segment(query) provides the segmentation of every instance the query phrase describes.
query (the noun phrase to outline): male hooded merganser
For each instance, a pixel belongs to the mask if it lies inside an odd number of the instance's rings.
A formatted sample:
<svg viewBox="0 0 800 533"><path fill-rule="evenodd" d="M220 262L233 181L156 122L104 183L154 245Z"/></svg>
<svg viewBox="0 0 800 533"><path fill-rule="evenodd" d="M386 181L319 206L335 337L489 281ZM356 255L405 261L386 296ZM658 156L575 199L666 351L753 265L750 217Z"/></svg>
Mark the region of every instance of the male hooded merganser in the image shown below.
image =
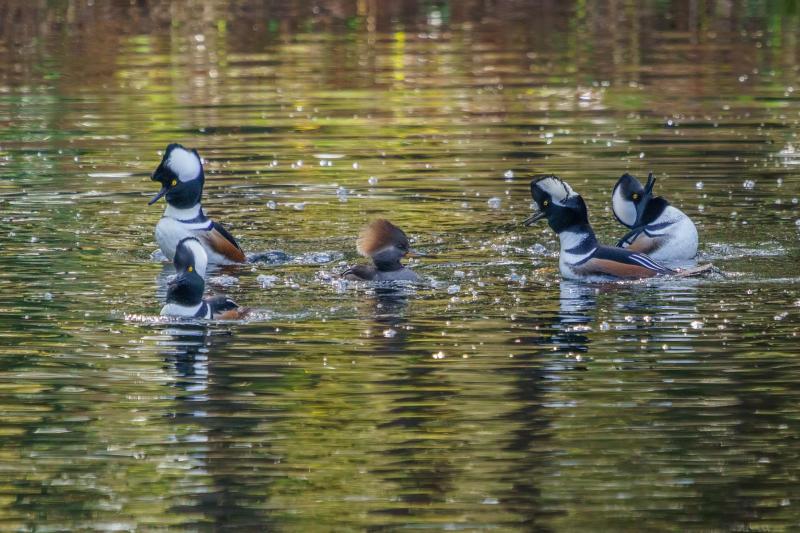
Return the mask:
<svg viewBox="0 0 800 533"><path fill-rule="evenodd" d="M206 217L202 209L201 200L204 182L204 174L201 158L196 150L189 150L179 144L169 144L166 149L161 162L150 179L162 183L161 191L149 202L150 206L165 195L167 204L164 215L160 220L155 231L156 239L163 253L171 260L174 256L178 242L188 236L195 236L204 244L210 264L228 264L245 262L246 258L241 248L232 235L219 224Z"/></svg>
<svg viewBox="0 0 800 533"><path fill-rule="evenodd" d="M419 276L414 272L400 263L400 259L414 252L410 248L408 238L404 232L386 219L376 219L365 227L360 233L357 243L357 250L360 255L372 258L374 265L358 265L351 268L342 273L342 277L349 280L374 281L420 281Z"/></svg>
<svg viewBox="0 0 800 533"><path fill-rule="evenodd" d="M203 299L205 284L204 280L207 264L207 256L204 247L196 237L186 237L177 244L173 261L176 272L176 278L169 283L166 302L161 311L161 315L178 317L231 320L241 318L244 313L243 309L227 297L221 296Z"/></svg>
<svg viewBox="0 0 800 533"><path fill-rule="evenodd" d="M652 190L656 179L651 172L645 187L633 176L626 173L617 181L612 194L612 206L615 217L621 223L631 229L616 245L636 252L645 253L655 260L668 262L692 259L697 255L698 233L694 224L688 216L680 210L670 205L668 201L661 196L653 197Z"/></svg>
<svg viewBox="0 0 800 533"><path fill-rule="evenodd" d="M672 274L676 272L665 267L645 255L627 250L603 245L598 242L588 220L588 211L584 200L565 182L553 175L536 176L531 182L531 194L539 212L524 221L526 227L543 218L547 218L550 227L558 234L560 241L560 272L564 278L585 280L619 278L646 278L661 274Z"/></svg>

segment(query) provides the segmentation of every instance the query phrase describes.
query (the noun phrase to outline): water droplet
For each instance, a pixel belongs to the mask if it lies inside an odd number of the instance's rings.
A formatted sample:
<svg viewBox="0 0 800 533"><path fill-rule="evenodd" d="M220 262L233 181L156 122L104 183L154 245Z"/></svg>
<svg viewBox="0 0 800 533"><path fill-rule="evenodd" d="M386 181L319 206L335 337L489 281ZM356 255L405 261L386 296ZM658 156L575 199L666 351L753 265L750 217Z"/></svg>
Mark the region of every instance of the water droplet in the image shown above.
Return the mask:
<svg viewBox="0 0 800 533"><path fill-rule="evenodd" d="M274 201L271 200L265 203L268 209L273 210L277 209L277 203Z"/></svg>
<svg viewBox="0 0 800 533"><path fill-rule="evenodd" d="M752 189L755 187L756 183L755 181L751 180L745 180L743 183L743 187L746 189Z"/></svg>
<svg viewBox="0 0 800 533"><path fill-rule="evenodd" d="M690 325L692 329L702 329L704 325L705 324L701 321L696 321L698 320L690 322Z"/></svg>
<svg viewBox="0 0 800 533"><path fill-rule="evenodd" d="M214 276L209 278L208 281L211 285L212 284L225 287L229 287L234 285L238 285L239 281L236 277L228 275L221 275L219 276Z"/></svg>
<svg viewBox="0 0 800 533"><path fill-rule="evenodd" d="M397 331L393 329L390 328L383 331L383 336L386 338L393 338L397 335Z"/></svg>
<svg viewBox="0 0 800 533"><path fill-rule="evenodd" d="M271 288L278 282L279 278L274 275L268 275L262 274L257 276L256 280L263 289Z"/></svg>
<svg viewBox="0 0 800 533"><path fill-rule="evenodd" d="M447 291L448 294L455 294L459 292L460 290L460 286L456 284L455 284L448 286Z"/></svg>
<svg viewBox="0 0 800 533"><path fill-rule="evenodd" d="M514 178L514 174L513 170L506 170L503 175L506 180L509 181L513 179Z"/></svg>
<svg viewBox="0 0 800 533"><path fill-rule="evenodd" d="M439 352L432 354L433 359L443 359L445 358L445 354L443 351L439 351Z"/></svg>
<svg viewBox="0 0 800 533"><path fill-rule="evenodd" d="M644 152L640 152L639 154L639 158L642 159L645 157L645 153Z"/></svg>
<svg viewBox="0 0 800 533"><path fill-rule="evenodd" d="M488 206L493 209L499 209L501 206L501 199L497 197L491 197L487 202Z"/></svg>
<svg viewBox="0 0 800 533"><path fill-rule="evenodd" d="M704 184L702 181L698 181L697 183L696 181L695 187L697 190L701 190L704 188Z"/></svg>
<svg viewBox="0 0 800 533"><path fill-rule="evenodd" d="M377 185L378 182L378 178L374 176L370 176L368 180L369 185L373 186Z"/></svg>

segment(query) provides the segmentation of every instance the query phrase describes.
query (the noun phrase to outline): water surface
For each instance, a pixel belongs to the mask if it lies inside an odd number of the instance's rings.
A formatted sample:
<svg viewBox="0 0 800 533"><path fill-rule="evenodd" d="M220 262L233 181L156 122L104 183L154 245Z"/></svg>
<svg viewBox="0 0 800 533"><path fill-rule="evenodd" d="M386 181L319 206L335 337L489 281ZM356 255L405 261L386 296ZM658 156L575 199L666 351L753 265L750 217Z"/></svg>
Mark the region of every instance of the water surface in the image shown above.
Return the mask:
<svg viewBox="0 0 800 533"><path fill-rule="evenodd" d="M1 529L257 529L294 531L427 529L583 531L590 530L792 530L800 523L800 369L797 346L800 288L798 229L800 185L798 18L791 2L587 3L471 2L194 2L186 5L144 1L132 7L13 2L0 10L0 518ZM562 282L557 271L557 241L545 224L525 229L519 223L530 214L529 176L543 171L559 174L586 198L598 237L610 244L626 232L610 213L610 190L625 171L659 176L658 190L695 220L701 236L701 258L726 271L727 277L593 285ZM158 323L169 267L153 260L153 231L164 205L146 206L157 188L148 179L169 141L196 147L206 160L205 211L227 225L248 252L282 250L290 262L227 268L208 288L259 310L257 319L241 323ZM412 262L427 284L393 291L337 284L331 277L356 260L357 229L375 216L386 216L405 229L425 256Z"/></svg>

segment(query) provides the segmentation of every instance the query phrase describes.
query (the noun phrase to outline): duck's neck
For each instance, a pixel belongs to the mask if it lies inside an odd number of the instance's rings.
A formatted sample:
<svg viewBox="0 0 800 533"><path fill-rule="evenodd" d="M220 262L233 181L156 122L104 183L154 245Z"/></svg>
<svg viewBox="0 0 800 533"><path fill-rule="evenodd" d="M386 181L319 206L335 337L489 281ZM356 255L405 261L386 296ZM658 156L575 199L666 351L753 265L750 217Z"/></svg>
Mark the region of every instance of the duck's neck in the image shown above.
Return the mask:
<svg viewBox="0 0 800 533"><path fill-rule="evenodd" d="M597 246L597 239L591 226L588 223L572 225L559 233L560 246L562 251L567 251L571 253L576 253L587 252Z"/></svg>
<svg viewBox="0 0 800 533"><path fill-rule="evenodd" d="M404 268L404 267L399 260L389 261L381 261L373 259L374 264L376 268L380 271L386 272L390 272L400 270Z"/></svg>
<svg viewBox="0 0 800 533"><path fill-rule="evenodd" d="M178 208L168 203L164 213L164 216L176 219L185 222L202 222L205 217L204 212L203 214L201 203L199 202L190 208L182 209Z"/></svg>

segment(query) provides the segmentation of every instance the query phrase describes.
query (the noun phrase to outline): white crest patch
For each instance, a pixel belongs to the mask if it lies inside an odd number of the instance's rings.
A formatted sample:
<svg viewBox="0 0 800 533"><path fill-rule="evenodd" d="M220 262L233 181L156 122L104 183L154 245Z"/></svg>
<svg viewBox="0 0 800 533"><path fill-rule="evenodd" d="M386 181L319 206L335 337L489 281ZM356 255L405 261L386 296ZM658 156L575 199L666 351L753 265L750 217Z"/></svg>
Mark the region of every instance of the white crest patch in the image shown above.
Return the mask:
<svg viewBox="0 0 800 533"><path fill-rule="evenodd" d="M184 241L184 244L193 254L195 262L195 270L201 277L205 278L208 261L207 254L203 245L195 238Z"/></svg>
<svg viewBox="0 0 800 533"><path fill-rule="evenodd" d="M549 194L553 203L563 206L566 199L571 196L575 195L575 191L565 182L558 178L554 177L548 177L536 182L535 186L539 188L543 191Z"/></svg>
<svg viewBox="0 0 800 533"><path fill-rule="evenodd" d="M621 223L628 227L632 227L636 222L637 215L635 203L631 199L626 197L622 187L618 183L612 194L612 208L615 215Z"/></svg>
<svg viewBox="0 0 800 533"><path fill-rule="evenodd" d="M201 163L199 157L192 152L176 146L171 152L166 164L178 177L181 182L188 182L198 177L201 170Z"/></svg>

